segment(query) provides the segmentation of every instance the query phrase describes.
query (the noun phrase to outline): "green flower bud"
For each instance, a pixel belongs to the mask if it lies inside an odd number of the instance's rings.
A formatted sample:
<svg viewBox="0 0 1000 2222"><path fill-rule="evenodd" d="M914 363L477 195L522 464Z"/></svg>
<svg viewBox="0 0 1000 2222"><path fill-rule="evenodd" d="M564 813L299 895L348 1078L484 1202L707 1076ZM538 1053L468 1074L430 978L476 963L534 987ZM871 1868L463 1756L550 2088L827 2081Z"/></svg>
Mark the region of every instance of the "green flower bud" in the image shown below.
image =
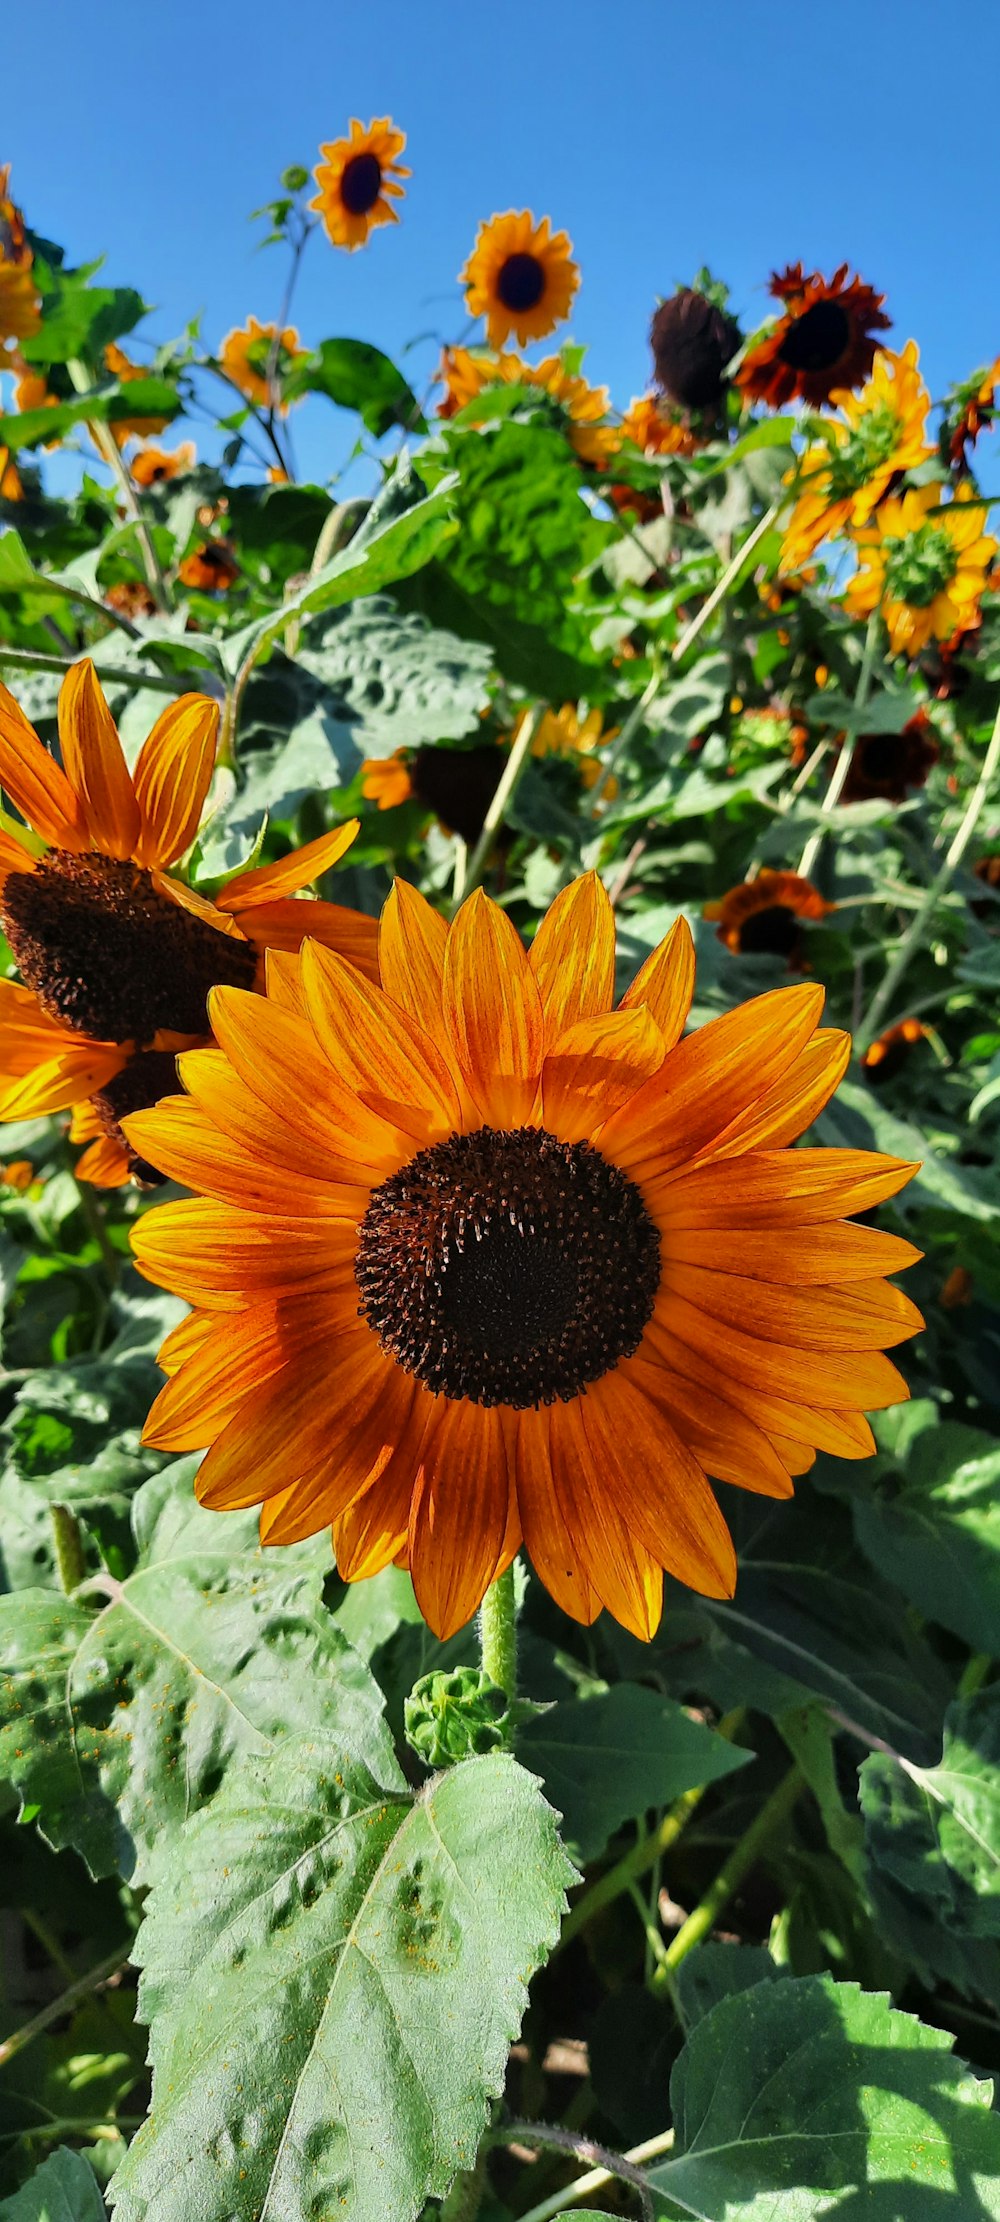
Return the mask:
<svg viewBox="0 0 1000 2222"><path fill-rule="evenodd" d="M440 1768L508 1746L523 1708L510 1705L504 1692L484 1670L469 1666L448 1672L438 1671L420 1677L404 1704L404 1725L407 1740L427 1767Z"/></svg>
<svg viewBox="0 0 1000 2222"><path fill-rule="evenodd" d="M294 194L303 190L309 181L309 171L300 165L291 165L282 172L280 182L284 189L288 192Z"/></svg>

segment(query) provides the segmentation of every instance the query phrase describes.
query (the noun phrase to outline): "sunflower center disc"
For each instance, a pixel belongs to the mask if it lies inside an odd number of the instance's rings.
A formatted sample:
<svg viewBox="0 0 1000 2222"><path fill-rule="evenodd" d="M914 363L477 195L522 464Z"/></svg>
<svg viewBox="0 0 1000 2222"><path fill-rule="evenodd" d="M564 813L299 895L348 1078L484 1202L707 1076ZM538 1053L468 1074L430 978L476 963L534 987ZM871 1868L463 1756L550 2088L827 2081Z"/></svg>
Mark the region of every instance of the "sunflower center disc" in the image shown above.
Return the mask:
<svg viewBox="0 0 1000 2222"><path fill-rule="evenodd" d="M888 780L896 783L909 767L910 751L907 739L901 734L886 734L876 733L861 736L857 745L856 759L859 775L864 781L877 784Z"/></svg>
<svg viewBox="0 0 1000 2222"><path fill-rule="evenodd" d="M504 307L513 312L527 312L536 307L541 300L545 289L545 275L543 266L533 254L518 252L508 256L501 266L497 278L497 293Z"/></svg>
<svg viewBox="0 0 1000 2222"><path fill-rule="evenodd" d="M50 1015L73 1029L103 1041L148 1040L161 1028L192 1034L207 1031L206 998L213 984L252 987L256 961L253 946L219 931L159 893L145 867L97 854L52 851L29 873L10 873L3 888L0 917L22 976Z"/></svg>
<svg viewBox="0 0 1000 2222"><path fill-rule="evenodd" d="M362 1300L360 1310L389 1354L433 1392L487 1406L502 1404L521 1409L570 1400L637 1348L652 1312L660 1276L660 1237L636 1187L587 1143L564 1143L538 1128L499 1131L488 1127L424 1150L373 1191L360 1231L354 1271Z"/></svg>
<svg viewBox="0 0 1000 2222"><path fill-rule="evenodd" d="M369 213L378 199L382 182L382 167L374 153L367 151L354 156L346 163L341 176L340 189L343 205L351 215L360 216Z"/></svg>
<svg viewBox="0 0 1000 2222"><path fill-rule="evenodd" d="M800 923L796 914L785 905L772 905L749 915L740 927L740 951L746 954L772 954L790 958L797 950L801 939Z"/></svg>
<svg viewBox="0 0 1000 2222"><path fill-rule="evenodd" d="M846 311L838 302L826 300L815 303L792 323L779 348L780 359L791 369L803 372L818 372L833 368L847 349L851 334L851 324Z"/></svg>

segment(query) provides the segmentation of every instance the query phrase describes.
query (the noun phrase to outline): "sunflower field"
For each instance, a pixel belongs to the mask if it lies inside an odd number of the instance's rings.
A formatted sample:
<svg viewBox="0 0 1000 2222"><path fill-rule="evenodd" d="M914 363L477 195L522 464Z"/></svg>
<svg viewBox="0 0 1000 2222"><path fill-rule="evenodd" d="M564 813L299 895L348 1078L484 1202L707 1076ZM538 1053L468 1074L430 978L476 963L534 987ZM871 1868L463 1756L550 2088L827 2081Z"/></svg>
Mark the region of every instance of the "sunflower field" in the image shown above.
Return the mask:
<svg viewBox="0 0 1000 2222"><path fill-rule="evenodd" d="M427 389L365 340L300 334L292 318L302 256L377 254L406 209L405 131L356 119L262 211L277 314L157 346L142 298L39 235L0 168L0 1907L0 2222L581 2222L590 2214L658 2222L1000 2222L1000 1152L1000 546L992 531L1000 359L936 400L885 296L850 269L776 268L764 326L751 331L708 269L649 307L649 390L612 400L566 335L580 276L559 217L512 209L472 223L439 367ZM325 414L344 467L319 484L296 473L296 413Z"/></svg>

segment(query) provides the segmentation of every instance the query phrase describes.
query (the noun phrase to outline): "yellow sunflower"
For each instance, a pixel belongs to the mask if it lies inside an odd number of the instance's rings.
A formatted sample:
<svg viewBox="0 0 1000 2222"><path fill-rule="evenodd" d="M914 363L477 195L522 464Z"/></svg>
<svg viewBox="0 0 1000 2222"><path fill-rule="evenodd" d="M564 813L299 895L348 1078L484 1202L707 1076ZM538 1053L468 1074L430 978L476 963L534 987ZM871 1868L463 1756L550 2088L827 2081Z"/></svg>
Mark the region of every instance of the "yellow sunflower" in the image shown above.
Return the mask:
<svg viewBox="0 0 1000 2222"><path fill-rule="evenodd" d="M398 884L381 916L378 987L320 946L275 963L267 1001L220 987L210 1009L219 1048L179 1060L187 1094L128 1121L133 1145L199 1194L147 1214L133 1235L139 1270L197 1307L160 1353L169 1380L150 1413L145 1440L159 1448L209 1448L195 1486L207 1507L261 1506L261 1539L289 1543L332 1522L339 1569L351 1581L405 1555L424 1617L441 1637L463 1625L522 1543L559 1605L585 1624L604 1606L639 1637L650 1637L660 1617L663 1568L711 1596L733 1593L735 1553L706 1475L783 1498L820 1447L857 1459L873 1448L865 1413L908 1394L883 1349L917 1331L921 1315L884 1277L915 1259L909 1244L844 1219L897 1192L915 1167L853 1149L786 1151L838 1085L850 1053L848 1036L818 1029L823 991L801 984L760 998L680 1040L694 987L692 938L679 922L613 1010L615 930L609 897L592 874L559 895L527 953L507 915L478 890L448 926L409 885Z"/></svg>
<svg viewBox="0 0 1000 2222"><path fill-rule="evenodd" d="M351 251L365 244L374 227L400 220L391 202L405 196L399 180L409 178L412 172L397 160L406 146L406 136L387 117L374 119L366 126L351 118L348 137L320 145L321 160L313 172L319 189L309 206L318 211L330 242Z"/></svg>
<svg viewBox="0 0 1000 2222"><path fill-rule="evenodd" d="M580 280L578 266L571 260L571 242L566 232L553 233L547 216L536 223L530 212L509 211L481 224L472 253L459 279L466 287L466 302L471 316L486 316L488 344L498 350L513 331L521 345L544 337L567 317Z"/></svg>
<svg viewBox="0 0 1000 2222"><path fill-rule="evenodd" d="M149 488L169 481L188 472L195 466L196 448L194 442L181 442L176 449L168 450L149 444L139 449L128 461L129 472L134 482L144 488Z"/></svg>
<svg viewBox="0 0 1000 2222"><path fill-rule="evenodd" d="M336 862L354 839L356 819L274 864L238 873L209 899L195 891L175 870L195 839L215 766L218 705L191 694L171 703L156 721L131 774L93 667L85 660L69 670L58 698L62 767L49 755L12 696L0 685L0 785L27 823L0 813L0 919L22 980L0 979L0 1119L22 1119L95 1101L100 1132L117 1147L118 1178L125 1178L129 1163L117 1111L154 1100L175 1085L174 1053L179 1046L208 1036L207 993L220 980L251 989L262 987L265 949L296 950L307 932L375 972L375 922L330 903L295 901L296 893Z"/></svg>
<svg viewBox="0 0 1000 2222"><path fill-rule="evenodd" d="M261 322L251 314L245 327L232 329L221 343L218 360L222 371L244 396L257 407L270 407L271 391L267 373L277 328L274 323ZM276 365L276 378L279 386L284 375L305 353L296 327L286 327L280 333ZM287 414L288 403L279 400L278 414Z"/></svg>
<svg viewBox="0 0 1000 2222"><path fill-rule="evenodd" d="M30 267L21 267L0 257L0 342L30 338L41 329L41 305Z"/></svg>
<svg viewBox="0 0 1000 2222"><path fill-rule="evenodd" d="M463 348L445 348L439 374L445 389L437 414L448 419L488 390L499 385L516 385L548 393L566 414L569 441L582 461L601 466L621 445L621 432L606 421L611 406L608 387L592 387L586 379L568 372L560 356L550 356L534 367L514 353L502 352L496 356L477 355Z"/></svg>
<svg viewBox="0 0 1000 2222"><path fill-rule="evenodd" d="M934 638L943 641L979 625L981 598L999 542L984 533L987 512L965 483L944 507L941 485L930 485L905 492L901 499L887 499L869 525L855 534L860 567L846 588L845 603L853 616L866 616L880 606L894 652L914 657Z"/></svg>
<svg viewBox="0 0 1000 2222"><path fill-rule="evenodd" d="M782 544L780 570L796 572L823 541L868 521L896 475L925 461L935 450L926 436L930 397L919 373L917 344L910 340L899 355L885 350L877 355L871 379L857 396L843 392L830 397L839 405L841 416L825 423L822 437L807 449L793 475L798 495Z"/></svg>
<svg viewBox="0 0 1000 2222"><path fill-rule="evenodd" d="M575 762L586 787L594 786L601 775L602 766L596 753L617 737L618 728L604 729L600 709L592 708L582 718L573 704L565 703L558 711L546 710L532 742L531 753L538 758L559 756ZM510 741L516 742L533 712L529 709L522 712L513 729ZM616 782L609 782L607 790L610 800L617 791Z"/></svg>

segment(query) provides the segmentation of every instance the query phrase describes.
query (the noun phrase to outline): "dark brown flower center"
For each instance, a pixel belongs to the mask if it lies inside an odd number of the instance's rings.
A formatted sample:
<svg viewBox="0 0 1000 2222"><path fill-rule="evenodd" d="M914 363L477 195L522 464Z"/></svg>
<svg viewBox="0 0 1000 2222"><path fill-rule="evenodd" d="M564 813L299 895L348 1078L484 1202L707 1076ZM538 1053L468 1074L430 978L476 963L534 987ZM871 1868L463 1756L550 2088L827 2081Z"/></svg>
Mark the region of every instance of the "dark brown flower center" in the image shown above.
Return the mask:
<svg viewBox="0 0 1000 2222"><path fill-rule="evenodd" d="M801 941L801 931L799 917L785 905L772 905L753 913L745 919L740 928L740 951L745 954L773 954L789 958L798 952Z"/></svg>
<svg viewBox="0 0 1000 2222"><path fill-rule="evenodd" d="M10 873L0 899L0 917L22 976L51 1017L98 1040L148 1042L160 1028L194 1035L207 1030L206 999L213 984L252 987L257 960L252 944L223 933L158 892L146 868L99 854L50 851L31 873Z"/></svg>
<svg viewBox="0 0 1000 2222"><path fill-rule="evenodd" d="M373 1191L360 1231L354 1271L362 1299L360 1310L388 1353L433 1392L487 1406L504 1405L522 1409L571 1400L637 1348L653 1309L660 1276L660 1237L636 1186L587 1143L562 1143L543 1129L501 1131L487 1127L426 1149Z"/></svg>
<svg viewBox="0 0 1000 2222"><path fill-rule="evenodd" d="M498 297L505 308L514 313L528 312L538 305L545 291L545 273L543 264L531 253L517 252L506 258L499 271L496 283Z"/></svg>
<svg viewBox="0 0 1000 2222"><path fill-rule="evenodd" d="M340 188L343 205L351 215L359 216L368 214L378 200L382 182L382 167L376 155L369 150L356 155L347 162L341 175Z"/></svg>
<svg viewBox="0 0 1000 2222"><path fill-rule="evenodd" d="M180 1092L175 1052L153 1050L139 1053L91 1100L104 1133L127 1152L130 1174L144 1186L161 1186L166 1177L151 1163L137 1154L119 1123L135 1111L151 1108L165 1096Z"/></svg>
<svg viewBox="0 0 1000 2222"><path fill-rule="evenodd" d="M796 317L783 337L778 350L779 357L791 370L814 373L833 368L846 352L851 336L851 321L844 307L836 300L814 302L801 316Z"/></svg>
<svg viewBox="0 0 1000 2222"><path fill-rule="evenodd" d="M475 843L482 831L487 812L495 794L506 761L503 750L495 745L482 744L466 749L428 745L417 750L410 767L412 789L417 799L438 816L447 829L469 843Z"/></svg>

